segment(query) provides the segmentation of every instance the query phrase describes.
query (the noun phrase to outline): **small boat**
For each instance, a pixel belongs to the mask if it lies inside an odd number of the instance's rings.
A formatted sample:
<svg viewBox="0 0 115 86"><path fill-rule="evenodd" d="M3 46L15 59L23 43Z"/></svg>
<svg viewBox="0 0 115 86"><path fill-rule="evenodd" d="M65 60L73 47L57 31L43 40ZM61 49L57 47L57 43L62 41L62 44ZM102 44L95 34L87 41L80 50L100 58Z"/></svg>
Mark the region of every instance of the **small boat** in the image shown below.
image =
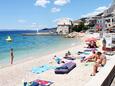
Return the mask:
<svg viewBox="0 0 115 86"><path fill-rule="evenodd" d="M12 42L12 40L10 36L7 36L9 37L5 40L8 42Z"/></svg>

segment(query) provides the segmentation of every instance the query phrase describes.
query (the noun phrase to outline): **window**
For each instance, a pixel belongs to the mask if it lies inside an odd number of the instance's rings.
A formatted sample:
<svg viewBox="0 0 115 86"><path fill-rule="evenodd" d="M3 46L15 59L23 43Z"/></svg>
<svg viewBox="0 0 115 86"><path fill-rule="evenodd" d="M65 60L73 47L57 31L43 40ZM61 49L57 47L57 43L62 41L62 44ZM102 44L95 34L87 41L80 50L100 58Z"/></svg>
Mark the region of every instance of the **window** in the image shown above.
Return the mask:
<svg viewBox="0 0 115 86"><path fill-rule="evenodd" d="M112 19L112 22L114 22L114 19Z"/></svg>
<svg viewBox="0 0 115 86"><path fill-rule="evenodd" d="M107 27L107 24L105 24L105 27Z"/></svg>
<svg viewBox="0 0 115 86"><path fill-rule="evenodd" d="M113 22L115 22L115 18L114 17Z"/></svg>
<svg viewBox="0 0 115 86"><path fill-rule="evenodd" d="M108 19L104 21L109 22L110 22L110 19Z"/></svg>

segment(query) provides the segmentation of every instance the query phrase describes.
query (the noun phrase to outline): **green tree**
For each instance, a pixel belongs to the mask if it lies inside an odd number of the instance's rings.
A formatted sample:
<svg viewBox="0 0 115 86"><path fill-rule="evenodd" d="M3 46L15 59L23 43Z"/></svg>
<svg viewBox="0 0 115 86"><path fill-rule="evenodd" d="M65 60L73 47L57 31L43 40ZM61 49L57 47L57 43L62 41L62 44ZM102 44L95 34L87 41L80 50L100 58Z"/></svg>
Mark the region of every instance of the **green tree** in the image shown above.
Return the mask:
<svg viewBox="0 0 115 86"><path fill-rule="evenodd" d="M82 30L78 27L80 26L73 26L72 31L80 32Z"/></svg>
<svg viewBox="0 0 115 86"><path fill-rule="evenodd" d="M88 26L86 26L85 27L84 22L80 22L79 25L73 27L72 30L78 32L82 31L83 30L87 30L88 28Z"/></svg>

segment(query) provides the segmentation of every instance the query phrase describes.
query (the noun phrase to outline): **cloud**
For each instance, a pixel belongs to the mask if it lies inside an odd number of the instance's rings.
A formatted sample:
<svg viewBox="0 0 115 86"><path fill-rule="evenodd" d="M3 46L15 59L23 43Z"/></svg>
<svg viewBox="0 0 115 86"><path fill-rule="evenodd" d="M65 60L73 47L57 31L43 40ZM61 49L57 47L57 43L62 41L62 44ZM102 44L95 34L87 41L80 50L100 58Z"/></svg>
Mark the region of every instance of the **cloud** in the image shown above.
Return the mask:
<svg viewBox="0 0 115 86"><path fill-rule="evenodd" d="M55 7L51 9L52 14L53 13L60 12L62 10L59 8Z"/></svg>
<svg viewBox="0 0 115 86"><path fill-rule="evenodd" d="M22 23L26 23L27 21L23 19L20 19L16 22Z"/></svg>
<svg viewBox="0 0 115 86"><path fill-rule="evenodd" d="M64 20L68 19L66 20L72 20L72 18L66 17L60 17L62 18L58 18L52 21L55 23L59 22L58 21Z"/></svg>
<svg viewBox="0 0 115 86"><path fill-rule="evenodd" d="M59 18L54 20L53 22L57 24L55 25L59 25L66 24L71 25L71 23L72 19L67 17L62 17L64 18Z"/></svg>
<svg viewBox="0 0 115 86"><path fill-rule="evenodd" d="M105 6L101 6L103 7L99 7L93 11L94 12L88 13L87 14L80 16L83 17L92 17L98 14L103 12L105 10L109 8Z"/></svg>
<svg viewBox="0 0 115 86"><path fill-rule="evenodd" d="M70 3L70 0L55 0L54 3L55 5L64 6L66 4Z"/></svg>
<svg viewBox="0 0 115 86"><path fill-rule="evenodd" d="M101 7L99 7L95 10L99 12L106 10L108 8L105 6Z"/></svg>
<svg viewBox="0 0 115 86"><path fill-rule="evenodd" d="M35 21L34 23L32 23L30 27L34 29L42 29L48 27L45 25L36 23Z"/></svg>
<svg viewBox="0 0 115 86"><path fill-rule="evenodd" d="M36 6L46 7L46 3L47 4L51 2L48 0L36 0L35 5Z"/></svg>

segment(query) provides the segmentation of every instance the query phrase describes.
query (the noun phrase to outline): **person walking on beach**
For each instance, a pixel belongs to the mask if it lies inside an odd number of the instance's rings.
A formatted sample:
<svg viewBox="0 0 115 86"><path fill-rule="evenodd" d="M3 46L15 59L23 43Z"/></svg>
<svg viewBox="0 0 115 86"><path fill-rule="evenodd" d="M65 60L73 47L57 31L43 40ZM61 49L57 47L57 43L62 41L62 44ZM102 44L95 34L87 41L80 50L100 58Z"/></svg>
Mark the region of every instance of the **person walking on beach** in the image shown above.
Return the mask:
<svg viewBox="0 0 115 86"><path fill-rule="evenodd" d="M10 51L10 64L13 64L14 56L13 52L13 48L11 48Z"/></svg>

